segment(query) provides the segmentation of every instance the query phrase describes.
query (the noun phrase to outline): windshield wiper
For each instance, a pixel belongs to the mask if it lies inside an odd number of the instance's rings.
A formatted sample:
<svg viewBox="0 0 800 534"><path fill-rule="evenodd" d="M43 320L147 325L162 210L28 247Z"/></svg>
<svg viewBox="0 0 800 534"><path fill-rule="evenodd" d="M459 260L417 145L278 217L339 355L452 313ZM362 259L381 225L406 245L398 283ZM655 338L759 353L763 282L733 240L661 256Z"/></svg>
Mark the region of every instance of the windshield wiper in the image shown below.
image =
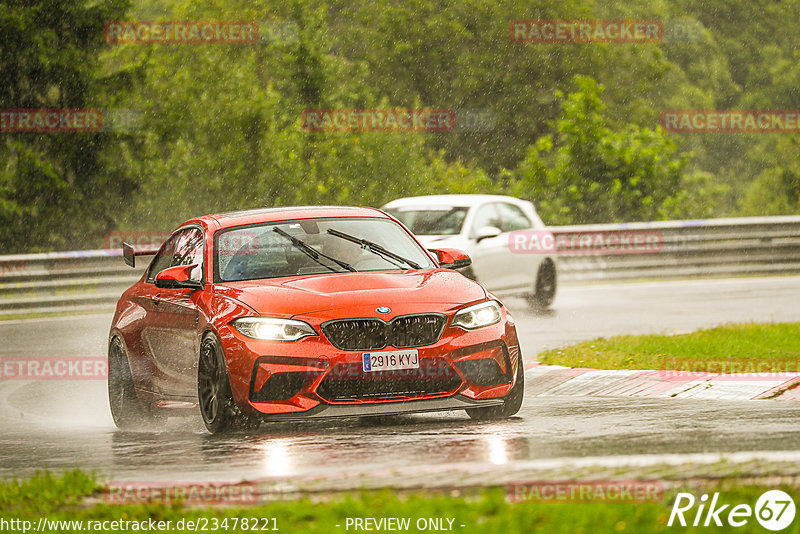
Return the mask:
<svg viewBox="0 0 800 534"><path fill-rule="evenodd" d="M275 227L273 231L290 240L293 245L319 264L334 272L340 272L325 264L319 260L320 256L325 258L335 263L344 269L353 272L357 272L354 267L347 263L319 252L305 242L293 236L279 228Z"/></svg>
<svg viewBox="0 0 800 534"><path fill-rule="evenodd" d="M421 266L415 262L389 250L378 244L368 240L350 235L334 229L328 228L327 233L334 236L360 245L364 249L380 256L384 256L394 260L403 262L414 269L421 269ZM401 267L401 266L393 262L396 266Z"/></svg>

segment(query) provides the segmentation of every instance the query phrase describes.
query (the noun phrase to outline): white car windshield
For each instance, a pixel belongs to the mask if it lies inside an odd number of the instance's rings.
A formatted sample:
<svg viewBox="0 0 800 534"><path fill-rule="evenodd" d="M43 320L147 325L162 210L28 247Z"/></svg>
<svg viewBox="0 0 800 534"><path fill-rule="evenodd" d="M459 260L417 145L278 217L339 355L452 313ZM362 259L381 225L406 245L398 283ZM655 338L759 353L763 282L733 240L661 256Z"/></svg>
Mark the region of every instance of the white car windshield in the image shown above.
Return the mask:
<svg viewBox="0 0 800 534"><path fill-rule="evenodd" d="M442 207L416 208L392 208L384 210L398 219L416 235L455 235L460 233L468 210L466 207Z"/></svg>

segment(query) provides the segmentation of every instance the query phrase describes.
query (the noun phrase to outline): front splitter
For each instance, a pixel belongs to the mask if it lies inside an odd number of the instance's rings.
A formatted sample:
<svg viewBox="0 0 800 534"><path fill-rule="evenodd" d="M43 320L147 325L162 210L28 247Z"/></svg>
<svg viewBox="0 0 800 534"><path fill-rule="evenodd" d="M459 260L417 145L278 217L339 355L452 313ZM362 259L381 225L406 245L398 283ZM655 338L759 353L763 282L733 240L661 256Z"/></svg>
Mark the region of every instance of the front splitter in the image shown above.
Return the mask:
<svg viewBox="0 0 800 534"><path fill-rule="evenodd" d="M469 399L460 395L450 397L399 402L389 402L362 404L321 404L309 410L303 412L282 414L264 414L264 421L295 419L316 419L344 417L377 416L459 410L503 405L504 398L477 400Z"/></svg>

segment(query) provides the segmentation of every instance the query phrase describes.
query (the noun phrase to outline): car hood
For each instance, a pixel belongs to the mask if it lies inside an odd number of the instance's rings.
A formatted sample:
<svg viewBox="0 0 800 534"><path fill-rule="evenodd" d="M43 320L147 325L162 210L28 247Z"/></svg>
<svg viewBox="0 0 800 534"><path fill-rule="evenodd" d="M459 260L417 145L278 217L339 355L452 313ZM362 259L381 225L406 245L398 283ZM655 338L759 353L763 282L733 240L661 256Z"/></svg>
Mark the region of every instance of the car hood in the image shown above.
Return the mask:
<svg viewBox="0 0 800 534"><path fill-rule="evenodd" d="M391 316L419 311L447 310L457 306L485 299L486 293L482 286L454 271L443 269L425 269L410 271L391 271L323 274L309 276L224 283L216 286L218 292L243 302L263 315L293 316L334 310L338 313L355 312L359 310L385 306L392 308Z"/></svg>

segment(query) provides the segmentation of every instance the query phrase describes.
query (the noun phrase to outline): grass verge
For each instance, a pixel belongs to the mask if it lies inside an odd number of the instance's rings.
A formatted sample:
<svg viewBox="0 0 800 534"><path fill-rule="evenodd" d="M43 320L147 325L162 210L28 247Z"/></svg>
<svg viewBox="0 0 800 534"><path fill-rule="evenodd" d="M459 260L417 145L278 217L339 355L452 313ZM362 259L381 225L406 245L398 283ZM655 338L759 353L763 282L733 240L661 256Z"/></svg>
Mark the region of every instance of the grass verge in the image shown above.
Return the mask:
<svg viewBox="0 0 800 534"><path fill-rule="evenodd" d="M109 521L168 521L171 528L162 532L232 532L277 530L281 532L305 534L366 531L348 525L348 518L409 518L409 529L395 529L407 532L427 532L441 530L469 533L495 533L499 534L545 532L551 533L664 532L677 529L683 532L709 531L707 527L668 527L667 523L678 491L672 488L652 500L641 502L622 500L598 501L593 498L572 501L529 499L519 503L508 503L503 488L486 489L469 498L423 492L400 498L388 490L340 496L314 502L309 500L283 501L258 506L234 508L185 508L180 504L85 504L85 497L98 494L101 488L92 476L79 471L57 475L41 473L25 481L0 481L0 525L7 531L23 531L24 521L29 521L29 530L35 530L42 516L49 521L73 521L58 525L48 522L46 531L68 532L109 530L98 527ZM777 488L743 484L733 479L704 481L701 489L687 490L699 498L700 494L720 491L719 504L746 504L753 507L764 490ZM750 517L746 525L739 528L711 528L715 531L764 532L754 517ZM779 486L797 500L796 484ZM800 532L800 520L795 520L784 532ZM144 530L135 528L129 523L114 529L120 531ZM448 528L431 528L430 518L445 520L437 524ZM686 516L689 526L694 519L697 509L697 505ZM424 528L418 528L417 521L425 521ZM18 521L16 530L10 522ZM244 518L249 518L245 529Z"/></svg>
<svg viewBox="0 0 800 534"><path fill-rule="evenodd" d="M731 373L800 372L800 323L780 323L776 324L731 324L681 335L625 335L599 339L545 352L538 356L539 361L546 364L603 369L637 369L678 370L719 373Z"/></svg>

